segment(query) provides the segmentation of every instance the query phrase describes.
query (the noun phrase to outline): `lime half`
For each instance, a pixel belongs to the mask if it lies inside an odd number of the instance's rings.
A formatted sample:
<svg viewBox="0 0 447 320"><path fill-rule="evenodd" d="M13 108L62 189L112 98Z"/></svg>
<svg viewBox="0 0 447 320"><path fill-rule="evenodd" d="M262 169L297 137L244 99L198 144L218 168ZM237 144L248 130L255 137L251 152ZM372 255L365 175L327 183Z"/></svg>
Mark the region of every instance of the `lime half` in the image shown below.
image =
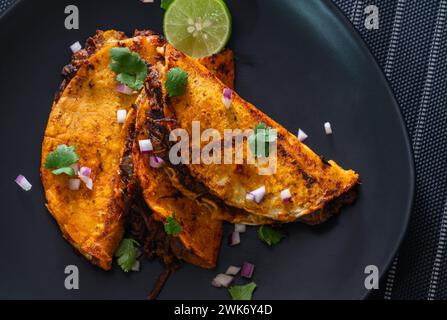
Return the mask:
<svg viewBox="0 0 447 320"><path fill-rule="evenodd" d="M164 34L169 43L182 52L195 58L200 58L212 55L221 51L227 43L231 34L231 15L228 8L223 0L174 0L170 5L164 16Z"/></svg>

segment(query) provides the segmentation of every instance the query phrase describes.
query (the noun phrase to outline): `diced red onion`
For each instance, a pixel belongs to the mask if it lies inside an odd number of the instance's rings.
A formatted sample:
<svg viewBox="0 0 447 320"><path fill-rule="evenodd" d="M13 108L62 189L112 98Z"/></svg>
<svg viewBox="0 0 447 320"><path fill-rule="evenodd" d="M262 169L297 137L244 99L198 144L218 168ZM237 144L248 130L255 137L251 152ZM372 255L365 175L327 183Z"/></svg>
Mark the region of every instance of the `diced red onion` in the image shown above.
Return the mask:
<svg viewBox="0 0 447 320"><path fill-rule="evenodd" d="M91 173L91 169L88 167L81 167L79 171L79 175L82 176L89 177Z"/></svg>
<svg viewBox="0 0 447 320"><path fill-rule="evenodd" d="M240 244L240 233L235 231L231 233L228 239L228 243L230 246L234 246Z"/></svg>
<svg viewBox="0 0 447 320"><path fill-rule="evenodd" d="M225 274L234 276L238 274L241 269L241 267L231 266L229 266Z"/></svg>
<svg viewBox="0 0 447 320"><path fill-rule="evenodd" d="M265 195L266 191L265 186L263 186L259 188L248 193L246 197L246 199L250 201L254 201L259 204L263 199Z"/></svg>
<svg viewBox="0 0 447 320"><path fill-rule="evenodd" d="M79 169L79 167L78 163L75 163L70 166L74 171L76 173L78 173Z"/></svg>
<svg viewBox="0 0 447 320"><path fill-rule="evenodd" d="M79 179L83 182L84 182L84 183L88 189L92 190L93 188L93 181L90 177L81 175L79 175Z"/></svg>
<svg viewBox="0 0 447 320"><path fill-rule="evenodd" d="M75 191L75 190L79 190L81 182L81 180L79 179L69 179L69 189Z"/></svg>
<svg viewBox="0 0 447 320"><path fill-rule="evenodd" d="M128 95L132 95L135 94L134 90L131 88L123 84L119 84L116 86L116 90L120 93Z"/></svg>
<svg viewBox="0 0 447 320"><path fill-rule="evenodd" d="M235 224L235 232L243 233L246 232L246 225L244 224Z"/></svg>
<svg viewBox="0 0 447 320"><path fill-rule="evenodd" d="M255 265L248 262L244 262L243 267L242 265L241 276L248 279L250 279L252 276L254 271Z"/></svg>
<svg viewBox="0 0 447 320"><path fill-rule="evenodd" d="M127 115L127 111L123 109L121 109L117 111L117 120L119 124L123 124L125 121Z"/></svg>
<svg viewBox="0 0 447 320"><path fill-rule="evenodd" d="M300 141L302 142L308 138L308 136L305 132L300 129L299 130L297 136Z"/></svg>
<svg viewBox="0 0 447 320"><path fill-rule="evenodd" d="M153 168L161 168L164 164L164 160L161 158L157 156L151 156L150 159L150 166Z"/></svg>
<svg viewBox="0 0 447 320"><path fill-rule="evenodd" d="M222 287L222 286L226 288L230 285L234 278L232 276L224 274L219 274L213 279L212 284L213 286L218 287Z"/></svg>
<svg viewBox="0 0 447 320"><path fill-rule="evenodd" d="M284 201L282 202L289 202L291 199L291 194L290 189L286 189L282 191L281 191L280 195L282 200Z"/></svg>
<svg viewBox="0 0 447 320"><path fill-rule="evenodd" d="M153 147L151 141L148 139L144 140L139 140L139 144L140 152L145 153L151 153L149 152L153 151Z"/></svg>
<svg viewBox="0 0 447 320"><path fill-rule="evenodd" d="M324 125L325 131L327 135L331 135L332 134L332 130L330 122L328 122L324 123Z"/></svg>
<svg viewBox="0 0 447 320"><path fill-rule="evenodd" d="M81 43L80 45L79 41L78 41L74 43L70 46L71 51L74 53L75 53L81 50L82 48Z"/></svg>
<svg viewBox="0 0 447 320"><path fill-rule="evenodd" d="M231 107L232 103L233 96L233 92L232 90L228 88L224 88L223 91L223 95L222 99L223 103L228 110Z"/></svg>
<svg viewBox="0 0 447 320"><path fill-rule="evenodd" d="M90 178L88 178L86 183L86 187L91 190L93 189L93 180Z"/></svg>
<svg viewBox="0 0 447 320"><path fill-rule="evenodd" d="M32 186L26 178L22 175L18 175L15 181L23 190L27 191L31 190Z"/></svg>
<svg viewBox="0 0 447 320"><path fill-rule="evenodd" d="M223 287L222 286L222 284L215 279L217 278L214 278L211 283L212 285L213 286L217 288Z"/></svg>
<svg viewBox="0 0 447 320"><path fill-rule="evenodd" d="M138 260L137 259L131 268L131 270L136 272L140 271L140 261Z"/></svg>

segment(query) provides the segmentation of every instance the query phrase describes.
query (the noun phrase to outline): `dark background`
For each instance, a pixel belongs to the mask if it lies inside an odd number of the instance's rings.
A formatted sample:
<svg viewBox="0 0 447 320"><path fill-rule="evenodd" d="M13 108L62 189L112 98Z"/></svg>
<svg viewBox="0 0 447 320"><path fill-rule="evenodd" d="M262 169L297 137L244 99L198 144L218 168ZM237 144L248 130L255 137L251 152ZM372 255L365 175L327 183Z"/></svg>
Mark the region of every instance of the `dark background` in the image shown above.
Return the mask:
<svg viewBox="0 0 447 320"><path fill-rule="evenodd" d="M447 231L447 189L447 80L446 76L447 60L447 32L446 28L447 0L418 1L402 0L333 0L361 35L384 72L394 92L404 117L414 152L416 171L416 195L408 233L388 273L384 276L379 291L372 294L371 298L384 299L447 299L446 235ZM364 25L364 10L367 5L377 5L380 11L380 26L378 30L367 30ZM0 0L0 12L15 1Z"/></svg>

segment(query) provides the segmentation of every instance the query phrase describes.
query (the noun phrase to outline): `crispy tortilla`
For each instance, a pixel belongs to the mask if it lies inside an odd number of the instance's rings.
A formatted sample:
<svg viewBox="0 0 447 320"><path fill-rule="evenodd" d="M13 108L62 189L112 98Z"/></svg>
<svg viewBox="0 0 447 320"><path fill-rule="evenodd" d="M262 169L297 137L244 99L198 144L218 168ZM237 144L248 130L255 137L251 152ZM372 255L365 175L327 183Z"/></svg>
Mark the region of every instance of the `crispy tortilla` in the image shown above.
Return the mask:
<svg viewBox="0 0 447 320"><path fill-rule="evenodd" d="M150 104L153 97L148 99L143 92L142 102L138 106L136 126L136 137L132 152L135 170L142 190L143 196L146 202L152 210L155 218L159 221L165 222L166 218L175 214L175 219L178 221L182 228L179 238L183 245L191 253L180 258L190 263L206 268L211 268L215 266L219 250L222 233L222 222L217 220L212 220L211 215L194 201L182 195L178 190L173 187L163 169L164 168L151 168L149 155L140 153L138 144L138 140L148 139L151 126L150 120L147 116L147 112Z"/></svg>
<svg viewBox="0 0 447 320"><path fill-rule="evenodd" d="M277 130L277 160L276 173L269 175L259 175L260 164L247 164L247 152L244 152L244 160L242 164L193 164L191 158L186 166L191 176L205 186L208 192L224 202L231 207L243 210L253 215L281 222L290 222L300 219L314 223L321 220L322 214L330 203L333 208L335 199L346 199L344 195L351 191L358 183L358 174L351 170L345 170L333 161L325 161L279 124L263 113L258 109L235 94L230 109L226 108L222 101L222 93L225 85L199 63L183 54L168 44L165 50L165 64L162 83L165 84L167 71L172 68L181 68L188 73L188 84L185 94L180 97L167 97L164 85L162 86L165 105L163 109L164 117L176 120L168 127L185 129L192 138L192 121L200 121L202 131L211 128L217 130L223 138L224 129L253 129L260 121ZM266 194L260 203L246 199L247 194L262 186L266 187ZM282 201L280 194L283 189L290 189L293 198L288 202ZM246 139L244 141L244 150L249 150ZM318 219L312 218L312 213L318 213ZM201 141L201 149L208 143Z"/></svg>
<svg viewBox="0 0 447 320"><path fill-rule="evenodd" d="M42 154L41 175L47 201L47 207L59 225L64 237L82 254L93 263L106 270L110 269L113 255L123 235L124 190L126 186L120 177L120 161L127 137L127 130L117 122L117 110L122 109L130 110L136 95L125 95L117 92L116 74L109 68L110 59L109 50L115 46L125 46L136 52L150 64L154 64L161 57L157 52L157 47L163 44L158 36L141 36L119 41L112 36L106 36L101 44L101 48L82 63L73 79L67 84L58 100L54 104L47 125L42 146ZM46 156L60 144L76 145L76 151L79 156L79 165L91 168L94 185L93 190L88 190L83 184L79 191L71 191L68 187L69 178L65 175L56 176L44 167Z"/></svg>

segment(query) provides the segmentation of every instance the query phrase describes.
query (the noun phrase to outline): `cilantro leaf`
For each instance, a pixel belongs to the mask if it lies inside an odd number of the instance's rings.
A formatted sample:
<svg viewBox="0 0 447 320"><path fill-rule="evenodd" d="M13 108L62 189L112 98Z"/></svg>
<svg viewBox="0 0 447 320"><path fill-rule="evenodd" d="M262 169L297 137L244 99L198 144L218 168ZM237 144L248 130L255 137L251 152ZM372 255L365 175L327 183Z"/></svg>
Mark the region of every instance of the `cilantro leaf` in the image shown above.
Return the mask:
<svg viewBox="0 0 447 320"><path fill-rule="evenodd" d="M285 236L280 232L276 230L271 227L264 225L262 225L258 230L258 237L264 242L270 246L278 244Z"/></svg>
<svg viewBox="0 0 447 320"><path fill-rule="evenodd" d="M254 291L257 286L254 282L252 282L245 285L236 286L232 286L228 289L231 296L233 300L252 300L252 296Z"/></svg>
<svg viewBox="0 0 447 320"><path fill-rule="evenodd" d="M137 52L131 52L129 48L125 47L126 48L113 48L109 50L110 56L112 61L109 66L117 75L117 81L135 90L140 90L143 86L145 80L147 76L147 65L140 57Z"/></svg>
<svg viewBox="0 0 447 320"><path fill-rule="evenodd" d="M160 7L165 10L167 10L170 5L171 5L174 0L161 0L161 5Z"/></svg>
<svg viewBox="0 0 447 320"><path fill-rule="evenodd" d="M277 134L276 131L269 127L264 123L260 122L255 126L254 130L254 134L248 137L248 143L253 153L257 157L269 157L270 152L271 144L275 142L277 138ZM263 151L261 147L264 142L264 145Z"/></svg>
<svg viewBox="0 0 447 320"><path fill-rule="evenodd" d="M124 272L128 272L132 267L135 263L137 258L137 250L136 246L139 246L138 242L132 239L126 238L121 241L121 242L114 256L117 257L117 262L118 264Z"/></svg>
<svg viewBox="0 0 447 320"><path fill-rule="evenodd" d="M169 70L167 74L167 78L165 83L165 87L170 97L178 96L182 96L185 93L186 87L188 83L188 73L182 69L180 68L173 68Z"/></svg>
<svg viewBox="0 0 447 320"><path fill-rule="evenodd" d="M45 161L45 169L57 169L52 171L53 174L58 175L64 173L72 177L75 173L73 168L70 168L71 165L76 163L79 159L79 158L75 151L75 144L69 147L65 144L57 146L55 150L49 153Z"/></svg>
<svg viewBox="0 0 447 320"><path fill-rule="evenodd" d="M174 214L171 216L167 217L166 221L164 225L164 229L167 234L170 235L176 236L180 233L182 229L180 225L175 218L175 214Z"/></svg>

